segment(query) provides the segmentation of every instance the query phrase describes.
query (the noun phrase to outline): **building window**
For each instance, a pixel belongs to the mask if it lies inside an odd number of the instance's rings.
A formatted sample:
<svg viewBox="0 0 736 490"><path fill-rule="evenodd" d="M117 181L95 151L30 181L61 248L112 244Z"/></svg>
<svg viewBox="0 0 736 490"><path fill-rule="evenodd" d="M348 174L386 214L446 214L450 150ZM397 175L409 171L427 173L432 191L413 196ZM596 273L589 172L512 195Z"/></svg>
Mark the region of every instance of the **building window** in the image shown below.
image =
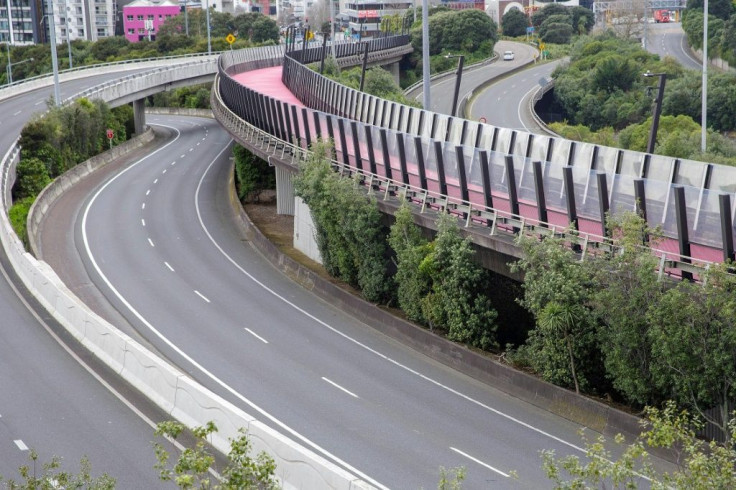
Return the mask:
<svg viewBox="0 0 736 490"><path fill-rule="evenodd" d="M143 15L137 15L137 20L139 21L143 21L144 19Z"/></svg>
<svg viewBox="0 0 736 490"><path fill-rule="evenodd" d="M168 13L165 17L167 18L165 19L170 19L172 16L169 14Z"/></svg>
<svg viewBox="0 0 736 490"><path fill-rule="evenodd" d="M127 15L127 21L133 21L133 15Z"/></svg>
<svg viewBox="0 0 736 490"><path fill-rule="evenodd" d="M154 15L152 14L148 14L147 17L148 20L154 20Z"/></svg>
<svg viewBox="0 0 736 490"><path fill-rule="evenodd" d="M143 28L139 28L138 31L139 34L145 34L145 29Z"/></svg>
<svg viewBox="0 0 736 490"><path fill-rule="evenodd" d="M97 36L100 37L106 37L107 35L106 29L104 28L98 28L97 31Z"/></svg>
<svg viewBox="0 0 736 490"><path fill-rule="evenodd" d="M128 30L128 34L132 34L131 35L135 34L135 29L133 28L129 28Z"/></svg>

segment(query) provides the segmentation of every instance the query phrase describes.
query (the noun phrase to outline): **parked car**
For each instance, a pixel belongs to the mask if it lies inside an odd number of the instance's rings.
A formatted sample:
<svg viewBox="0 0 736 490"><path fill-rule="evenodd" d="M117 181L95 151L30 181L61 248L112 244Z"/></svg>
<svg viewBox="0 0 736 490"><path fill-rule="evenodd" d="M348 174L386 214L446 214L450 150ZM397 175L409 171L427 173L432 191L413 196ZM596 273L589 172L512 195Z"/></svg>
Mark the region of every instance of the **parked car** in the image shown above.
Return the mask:
<svg viewBox="0 0 736 490"><path fill-rule="evenodd" d="M503 55L503 59L507 61L509 60L513 60L514 58L514 52L512 51L505 51Z"/></svg>

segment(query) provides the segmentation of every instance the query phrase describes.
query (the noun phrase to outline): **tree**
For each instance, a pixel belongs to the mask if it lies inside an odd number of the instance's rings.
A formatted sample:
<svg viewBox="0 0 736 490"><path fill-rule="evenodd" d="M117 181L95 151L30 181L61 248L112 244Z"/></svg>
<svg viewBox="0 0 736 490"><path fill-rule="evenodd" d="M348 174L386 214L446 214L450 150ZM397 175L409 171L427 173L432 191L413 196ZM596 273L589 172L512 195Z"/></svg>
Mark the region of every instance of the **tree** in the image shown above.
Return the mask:
<svg viewBox="0 0 736 490"><path fill-rule="evenodd" d="M682 281L664 293L659 301L653 305L648 313L648 319L651 324L649 335L652 346L652 371L654 381L682 406L689 407L703 419L718 427L728 443L731 433L728 425L730 403L736 398L736 294L736 278L727 271L728 265L719 264L708 270L701 285ZM718 408L714 413L708 411L712 407Z"/></svg>
<svg viewBox="0 0 736 490"><path fill-rule="evenodd" d="M215 460L207 445L209 436L218 430L212 421L201 427L196 427L191 431L196 441L194 446L183 449L176 462L172 467L169 463L171 456L161 443L154 443L157 460L156 468L162 481L172 481L181 488L222 489L250 489L267 490L279 488L274 474L276 467L273 459L263 451L254 458L250 456L251 444L245 431L241 428L239 437L230 440L230 448L227 467L221 472L222 482L215 480L209 472ZM155 433L157 437L176 439L187 429L183 424L173 421L158 423Z"/></svg>
<svg viewBox="0 0 736 490"><path fill-rule="evenodd" d="M501 21L502 31L505 36L514 37L522 36L526 34L526 30L529 25L529 19L522 11L516 8L513 8L504 14Z"/></svg>
<svg viewBox="0 0 736 490"><path fill-rule="evenodd" d="M547 476L554 484L554 489L609 488L623 488L632 489L643 488L666 489L671 488L701 490L736 488L736 451L733 447L720 445L714 442L706 443L696 437L694 429L700 425L687 412L678 410L673 402L668 402L663 409L647 408L646 413L648 420L643 422L645 430L634 442L625 447L625 438L619 434L614 439L617 445L623 448L618 458L614 458L612 452L606 449L604 436L599 436L593 443L583 435L586 451L586 463L581 462L579 456L573 455L557 458L553 450L542 450L543 467ZM673 459L677 466L673 472L658 472L652 464L650 454L651 449L668 451L674 455ZM732 438L736 436L736 425L732 421L729 428Z"/></svg>
<svg viewBox="0 0 736 490"><path fill-rule="evenodd" d="M545 42L559 44L566 44L570 42L573 34L573 28L571 24L566 22L548 22L543 24L544 34L539 37Z"/></svg>
<svg viewBox="0 0 736 490"><path fill-rule="evenodd" d="M15 185L13 187L13 199L20 200L29 197L35 197L51 182L46 165L42 161L37 158L24 158L17 164Z"/></svg>
<svg viewBox="0 0 736 490"><path fill-rule="evenodd" d="M632 212L627 212L614 217L608 216L607 226L613 239L617 252L608 257L601 257L590 263L594 270L595 281L598 286L592 296L594 312L600 325L598 335L607 375L612 381L613 385L628 401L642 405L663 400L663 396L657 390L652 378L651 366L653 362L651 342L648 336L649 325L647 315L651 307L659 301L665 290L665 283L658 281L656 273L657 259L644 244L646 239L650 245L656 247L661 237L661 231L650 229L642 217Z"/></svg>
<svg viewBox="0 0 736 490"><path fill-rule="evenodd" d="M709 0L708 13L722 20L728 20L730 16L734 13L734 4L729 0ZM702 13L704 6L704 0L688 0L687 5L687 11L694 11L698 10Z"/></svg>
<svg viewBox="0 0 736 490"><path fill-rule="evenodd" d="M432 281L431 291L424 299L424 314L431 324L447 329L447 336L450 340L467 343L485 350L496 345L495 333L496 329L495 320L497 315L489 299L484 293L488 281L487 272L473 261L474 252L468 239L462 239L457 224L457 219L446 213L439 215L437 223L438 232L428 254L420 265L420 271L430 277Z"/></svg>
<svg viewBox="0 0 736 490"><path fill-rule="evenodd" d="M258 201L260 195L263 190L275 188L275 174L266 161L258 157L245 148L236 144L233 148L234 163L235 173L239 199L243 202L252 201Z"/></svg>
<svg viewBox="0 0 736 490"><path fill-rule="evenodd" d="M512 271L524 273L524 298L519 302L528 309L536 319L536 327L530 332L526 343L514 356L519 360L524 360L546 380L561 385L574 387L578 392L597 385L599 389L605 386L597 381L603 378L596 338L596 326L590 306L591 294L594 289L591 271L587 264L576 261L573 253L560 239L548 237L541 241L521 236L518 241L523 251L523 258L512 265Z"/></svg>
<svg viewBox="0 0 736 490"><path fill-rule="evenodd" d="M409 204L404 200L399 208L394 214L395 221L390 230L389 243L395 254L397 294L398 304L410 320L427 325L427 320L423 313L422 302L431 290L431 277L420 268L421 263L427 256L430 250L427 241L421 236L421 232L418 226L414 224Z"/></svg>

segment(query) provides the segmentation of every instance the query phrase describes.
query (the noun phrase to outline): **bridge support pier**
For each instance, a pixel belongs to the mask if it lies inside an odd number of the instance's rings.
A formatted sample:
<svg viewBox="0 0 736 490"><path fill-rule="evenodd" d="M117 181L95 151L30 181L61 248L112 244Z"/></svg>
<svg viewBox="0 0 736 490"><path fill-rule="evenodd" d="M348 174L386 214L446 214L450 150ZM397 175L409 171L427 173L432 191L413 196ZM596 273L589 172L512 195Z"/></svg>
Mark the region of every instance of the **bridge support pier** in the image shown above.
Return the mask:
<svg viewBox="0 0 736 490"><path fill-rule="evenodd" d="M294 188L292 180L292 173L284 168L277 166L275 167L276 177L277 201L277 214L293 216L295 214L294 193Z"/></svg>
<svg viewBox="0 0 736 490"><path fill-rule="evenodd" d="M145 100L144 98L138 99L133 102L134 128L136 136L144 133L146 124L145 121Z"/></svg>
<svg viewBox="0 0 736 490"><path fill-rule="evenodd" d="M400 73L399 62L395 62L390 64L383 67L391 73L397 85L401 84L400 83Z"/></svg>

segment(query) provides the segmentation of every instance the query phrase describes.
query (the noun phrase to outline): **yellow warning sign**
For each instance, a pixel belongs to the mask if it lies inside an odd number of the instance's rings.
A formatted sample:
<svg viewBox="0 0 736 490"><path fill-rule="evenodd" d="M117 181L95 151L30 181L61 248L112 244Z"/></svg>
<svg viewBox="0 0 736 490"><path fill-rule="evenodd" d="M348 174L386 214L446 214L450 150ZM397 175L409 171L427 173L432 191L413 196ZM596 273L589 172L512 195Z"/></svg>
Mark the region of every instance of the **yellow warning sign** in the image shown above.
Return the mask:
<svg viewBox="0 0 736 490"><path fill-rule="evenodd" d="M233 34L228 34L225 39L229 44L233 44L235 42L236 38Z"/></svg>

